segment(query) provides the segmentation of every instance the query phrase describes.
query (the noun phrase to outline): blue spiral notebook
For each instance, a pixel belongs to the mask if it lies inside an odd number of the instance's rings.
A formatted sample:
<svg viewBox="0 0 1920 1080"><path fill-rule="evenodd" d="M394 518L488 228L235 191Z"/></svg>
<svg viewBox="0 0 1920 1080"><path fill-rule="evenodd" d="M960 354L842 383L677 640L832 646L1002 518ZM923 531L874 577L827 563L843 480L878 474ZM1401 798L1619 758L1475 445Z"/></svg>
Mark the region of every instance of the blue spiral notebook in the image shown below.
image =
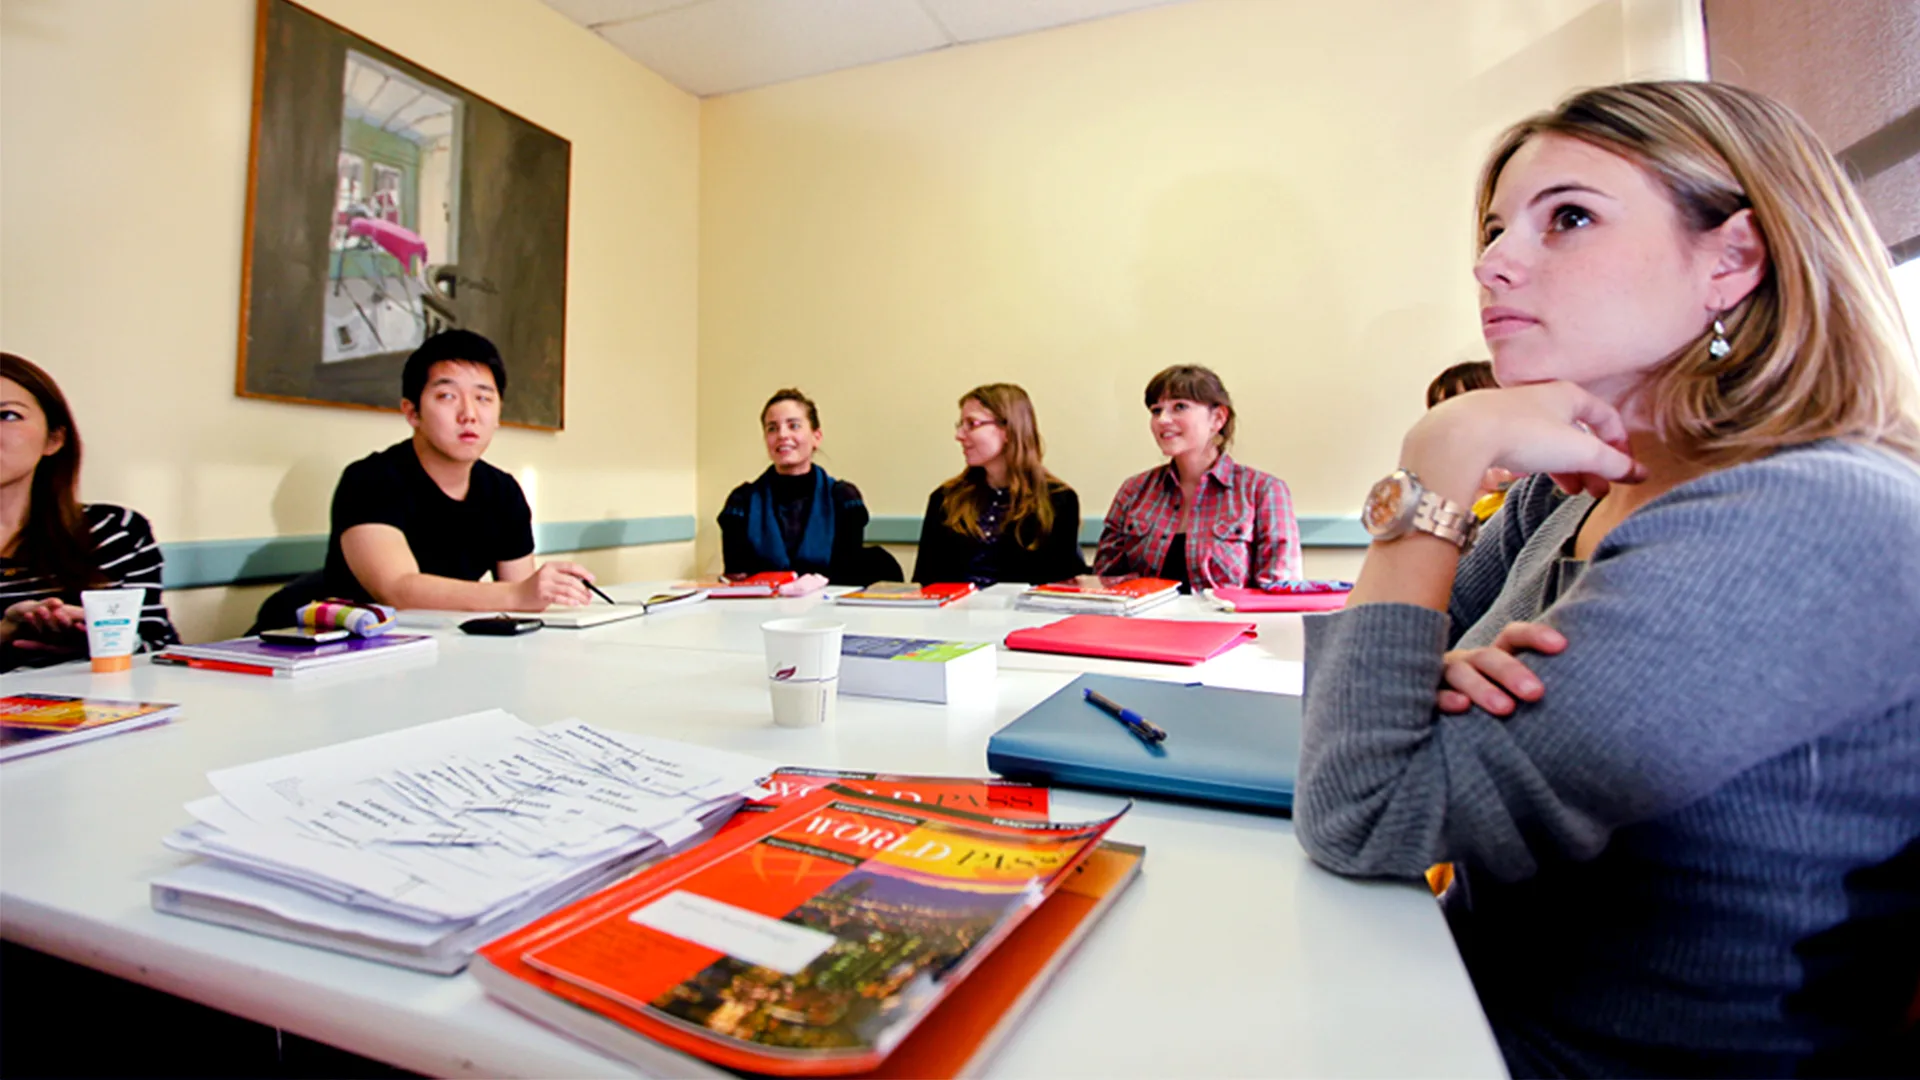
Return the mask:
<svg viewBox="0 0 1920 1080"><path fill-rule="evenodd" d="M988 743L988 768L1001 775L1022 780L1212 802L1271 811L1290 811L1299 761L1302 714L1300 697L1132 678L1088 674L1078 678L994 734ZM1150 746L1084 698L1089 687L1166 730L1166 741Z"/></svg>

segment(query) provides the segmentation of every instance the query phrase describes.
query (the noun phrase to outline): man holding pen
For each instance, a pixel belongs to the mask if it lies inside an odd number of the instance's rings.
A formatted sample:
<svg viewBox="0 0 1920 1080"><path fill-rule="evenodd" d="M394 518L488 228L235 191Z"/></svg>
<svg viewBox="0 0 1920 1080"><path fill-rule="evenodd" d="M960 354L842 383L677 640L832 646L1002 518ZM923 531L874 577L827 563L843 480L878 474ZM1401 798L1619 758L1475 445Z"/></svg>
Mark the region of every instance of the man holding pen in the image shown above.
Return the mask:
<svg viewBox="0 0 1920 1080"><path fill-rule="evenodd" d="M406 608L482 611L540 611L554 605L588 604L591 572L572 562L554 561L536 567L530 508L513 476L481 460L498 426L507 373L496 348L483 335L456 329L428 338L409 358L403 370L401 412L413 429L412 437L347 466L334 493L325 572L327 595Z"/></svg>

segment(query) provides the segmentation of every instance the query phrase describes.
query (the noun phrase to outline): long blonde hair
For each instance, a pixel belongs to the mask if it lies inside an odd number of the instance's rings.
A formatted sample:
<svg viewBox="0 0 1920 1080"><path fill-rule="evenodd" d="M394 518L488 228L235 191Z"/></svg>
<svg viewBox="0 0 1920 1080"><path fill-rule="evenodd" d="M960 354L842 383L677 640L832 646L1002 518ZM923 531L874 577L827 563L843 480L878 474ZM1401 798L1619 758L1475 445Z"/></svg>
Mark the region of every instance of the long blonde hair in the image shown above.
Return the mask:
<svg viewBox="0 0 1920 1080"><path fill-rule="evenodd" d="M1526 141L1545 133L1576 139L1634 161L1664 189L1688 230L1704 233L1749 208L1767 249L1768 272L1748 296L1723 316L1731 349L1723 358L1710 355L1706 334L1653 371L1638 392L1656 430L1667 443L1703 463L1730 464L1762 456L1771 450L1830 437L1880 444L1920 463L1920 397L1910 339L1889 276L1889 257L1849 179L1807 124L1783 105L1756 93L1720 83L1639 81L1575 93L1554 110L1525 119L1500 136L1479 180L1475 223L1484 219L1503 168Z"/></svg>
<svg viewBox="0 0 1920 1080"><path fill-rule="evenodd" d="M1009 510L1002 528L1026 549L1038 549L1055 526L1051 492L1064 485L1043 466L1043 444L1029 396L1018 384L996 383L974 388L958 399L961 407L971 400L994 415L1006 434L1005 450L1009 480ZM945 527L963 535L980 538L979 511L987 492L984 470L970 466L942 485Z"/></svg>

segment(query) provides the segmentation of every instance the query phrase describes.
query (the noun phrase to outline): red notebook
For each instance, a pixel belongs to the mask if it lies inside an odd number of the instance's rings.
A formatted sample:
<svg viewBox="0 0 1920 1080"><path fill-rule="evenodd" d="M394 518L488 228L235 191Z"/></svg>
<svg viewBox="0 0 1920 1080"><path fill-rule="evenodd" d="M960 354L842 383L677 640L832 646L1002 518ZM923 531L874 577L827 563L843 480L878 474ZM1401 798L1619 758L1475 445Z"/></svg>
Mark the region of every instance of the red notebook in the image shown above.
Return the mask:
<svg viewBox="0 0 1920 1080"><path fill-rule="evenodd" d="M1336 611L1343 608L1349 595L1348 590L1311 592L1265 592L1260 590L1234 587L1208 588L1206 595L1227 610L1239 613L1264 613L1268 612L1307 613Z"/></svg>
<svg viewBox="0 0 1920 1080"><path fill-rule="evenodd" d="M1171 620L1103 615L1074 615L1046 626L1012 631L1004 641L1009 648L1076 655L1196 665L1256 636L1255 623Z"/></svg>
<svg viewBox="0 0 1920 1080"><path fill-rule="evenodd" d="M1127 575L1107 576L1082 575L1060 581L1034 585L1030 591L1037 593L1119 599L1124 600L1142 599L1180 587L1180 582L1168 579Z"/></svg>
<svg viewBox="0 0 1920 1080"><path fill-rule="evenodd" d="M684 586L702 589L711 598L768 597L778 595L781 587L798 580L799 576L795 571L766 571L753 574L726 575L716 579L705 579L680 583Z"/></svg>

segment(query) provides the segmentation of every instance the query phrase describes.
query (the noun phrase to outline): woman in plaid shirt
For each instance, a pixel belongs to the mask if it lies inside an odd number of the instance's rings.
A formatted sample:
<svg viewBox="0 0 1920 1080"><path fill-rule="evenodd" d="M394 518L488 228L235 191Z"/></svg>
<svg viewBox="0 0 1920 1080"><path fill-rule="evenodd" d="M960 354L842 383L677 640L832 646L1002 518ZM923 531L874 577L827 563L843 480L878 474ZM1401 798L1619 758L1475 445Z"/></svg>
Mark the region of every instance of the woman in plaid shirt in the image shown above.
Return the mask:
<svg viewBox="0 0 1920 1080"><path fill-rule="evenodd" d="M1152 417L1151 430L1168 463L1125 480L1109 506L1096 555L1094 573L1104 575L1138 574L1179 580L1194 590L1224 586L1267 588L1281 581L1301 578L1299 534L1287 486L1273 475L1234 462L1226 452L1234 433L1235 418L1231 399L1217 374L1202 365L1177 365L1155 375L1146 388L1145 401Z"/></svg>

